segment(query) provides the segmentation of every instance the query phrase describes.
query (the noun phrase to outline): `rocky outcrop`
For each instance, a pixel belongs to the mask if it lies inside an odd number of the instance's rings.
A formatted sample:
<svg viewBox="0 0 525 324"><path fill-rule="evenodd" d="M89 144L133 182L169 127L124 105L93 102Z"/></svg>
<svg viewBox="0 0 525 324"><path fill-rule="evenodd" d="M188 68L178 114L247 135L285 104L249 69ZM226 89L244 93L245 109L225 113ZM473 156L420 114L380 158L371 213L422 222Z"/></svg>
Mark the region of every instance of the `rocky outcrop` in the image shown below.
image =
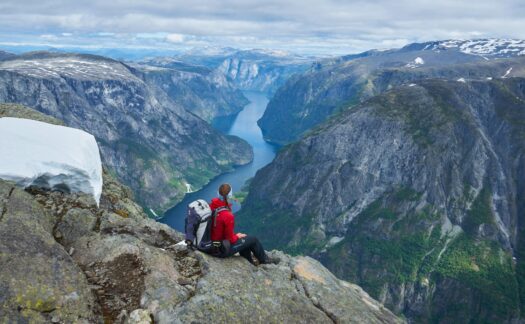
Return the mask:
<svg viewBox="0 0 525 324"><path fill-rule="evenodd" d="M237 224L261 237L266 246L314 256L339 277L357 283L395 312L404 314L413 322L512 322L521 318L520 309L523 302L524 236L525 188L523 180L525 165L525 78L507 78L481 81L426 80L387 91L335 116L299 141L282 149L272 163L259 171L251 183L249 194L237 219Z"/></svg>
<svg viewBox="0 0 525 324"><path fill-rule="evenodd" d="M148 218L132 200L130 191L105 174L100 209L88 195L42 191L36 187L24 191L0 179L0 308L0 322L59 323L120 323L257 322L316 323L320 322L353 323L398 323L403 322L357 286L336 278L315 260L307 257L291 257L275 251L282 259L280 264L255 267L242 258L217 259L175 244L183 239L182 235L165 225Z"/></svg>
<svg viewBox="0 0 525 324"><path fill-rule="evenodd" d="M138 201L144 206L162 212L183 197L187 183L198 189L215 176L232 169L234 165L246 164L252 160L253 154L249 145L239 138L221 135L208 124L170 99L165 91L143 80L141 73L120 62L100 57L89 55L36 53L19 56L0 62L0 102L13 102L22 104L64 121L67 126L83 129L94 135L100 147L105 166L136 193Z"/></svg>
<svg viewBox="0 0 525 324"><path fill-rule="evenodd" d="M494 78L524 76L524 57L491 60L484 56L468 54L452 46L446 47L437 41L436 43L412 44L400 49L381 52L371 51L356 55L322 61L316 64L308 71L289 80L276 92L263 116L258 123L263 132L265 139L280 144L285 144L295 141L311 129L327 120L331 116L343 110L354 106L374 96L401 85L408 85L425 79L438 78L453 80L463 79L468 80L484 80Z"/></svg>

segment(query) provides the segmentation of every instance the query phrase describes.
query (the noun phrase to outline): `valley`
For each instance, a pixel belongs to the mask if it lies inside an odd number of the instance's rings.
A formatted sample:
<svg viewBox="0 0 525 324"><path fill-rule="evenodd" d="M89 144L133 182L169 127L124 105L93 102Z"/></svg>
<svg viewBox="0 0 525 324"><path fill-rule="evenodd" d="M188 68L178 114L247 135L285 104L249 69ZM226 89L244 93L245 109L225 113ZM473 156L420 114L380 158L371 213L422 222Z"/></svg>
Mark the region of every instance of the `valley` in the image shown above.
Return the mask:
<svg viewBox="0 0 525 324"><path fill-rule="evenodd" d="M166 212L164 216L160 221L180 231L184 231L184 220L187 210L187 205L193 201L199 199L204 199L208 201L217 196L217 189L223 183L227 183L231 184L234 191L234 195L244 187L247 180L251 179L256 173L260 169L272 161L278 149L278 147L264 141L260 130L256 124L257 120L262 116L266 107L268 100L265 93L255 92L244 92L245 95L251 102L237 115L232 120L228 120L224 122L216 121L214 127L218 130L228 135L237 136L244 140L252 146L254 154L254 160L246 165L237 167L232 171L221 175L215 178L201 189L187 194L181 202ZM233 210L235 212L239 211L241 206L239 202L234 201Z"/></svg>

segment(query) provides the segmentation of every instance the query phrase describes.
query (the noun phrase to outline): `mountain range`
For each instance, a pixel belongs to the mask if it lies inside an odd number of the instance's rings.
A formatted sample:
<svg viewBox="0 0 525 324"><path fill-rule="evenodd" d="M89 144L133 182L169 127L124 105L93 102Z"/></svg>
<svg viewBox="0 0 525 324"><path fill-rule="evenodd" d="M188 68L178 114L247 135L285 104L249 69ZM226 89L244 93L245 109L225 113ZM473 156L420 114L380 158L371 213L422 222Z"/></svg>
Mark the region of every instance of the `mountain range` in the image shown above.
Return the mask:
<svg viewBox="0 0 525 324"><path fill-rule="evenodd" d="M524 172L525 168L525 57L518 55L502 58L503 49L497 46L494 53L463 53L464 46L441 48L451 41L409 45L402 49L383 52L372 51L359 57L332 59L314 66L310 71L289 80L273 97L260 123L267 138L280 143L290 143L282 148L272 163L260 170L252 181L238 219L241 228L262 238L265 245L315 257L341 278L357 282L368 292L398 314L404 314L410 322L504 322L511 323L521 320L525 293L523 247L525 200Z"/></svg>
<svg viewBox="0 0 525 324"><path fill-rule="evenodd" d="M315 60L313 57L301 56L282 51L273 51L260 49L244 50L239 50L231 48L203 48L188 51L182 54L171 57L153 58L145 60L146 64L167 67L185 63L208 68L212 70L215 78L225 78L233 84L238 89L264 92L272 95L292 75L306 71Z"/></svg>
<svg viewBox="0 0 525 324"><path fill-rule="evenodd" d="M411 44L399 49L380 51L373 50L364 53L320 61L312 65L308 72L291 78L273 96L263 117L258 121L266 140L281 144L286 144L294 141L310 129L321 123L333 114L349 106L354 105L398 85L407 84L426 78L462 79L480 79L516 76L521 74L523 58L520 54L525 47L525 42L516 40L512 41L482 40L478 41L448 41ZM502 55L509 59L501 60Z"/></svg>

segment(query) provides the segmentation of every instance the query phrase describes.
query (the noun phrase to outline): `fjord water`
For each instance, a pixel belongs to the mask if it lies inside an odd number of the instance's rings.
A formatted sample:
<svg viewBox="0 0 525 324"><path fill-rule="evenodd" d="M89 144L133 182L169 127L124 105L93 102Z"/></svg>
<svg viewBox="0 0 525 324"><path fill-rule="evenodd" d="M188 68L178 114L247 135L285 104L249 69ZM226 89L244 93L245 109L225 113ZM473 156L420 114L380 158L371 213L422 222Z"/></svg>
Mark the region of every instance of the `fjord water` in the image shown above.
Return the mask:
<svg viewBox="0 0 525 324"><path fill-rule="evenodd" d="M246 181L255 175L257 171L272 161L278 149L279 148L264 141L261 131L257 124L257 120L262 116L266 108L268 101L266 94L259 92L247 91L243 94L249 99L250 103L237 115L229 119L217 120L213 123L214 127L224 133L230 135L235 135L245 140L253 147L254 155L254 160L249 164L240 167L236 167L234 171L218 176L200 190L192 193L187 194L181 202L166 212L164 216L160 221L180 231L184 231L184 221L187 205L192 201L199 199L204 199L208 201L217 196L217 190L219 185L223 183L228 183L232 185L234 193L240 190ZM240 205L234 201L233 212L240 210Z"/></svg>

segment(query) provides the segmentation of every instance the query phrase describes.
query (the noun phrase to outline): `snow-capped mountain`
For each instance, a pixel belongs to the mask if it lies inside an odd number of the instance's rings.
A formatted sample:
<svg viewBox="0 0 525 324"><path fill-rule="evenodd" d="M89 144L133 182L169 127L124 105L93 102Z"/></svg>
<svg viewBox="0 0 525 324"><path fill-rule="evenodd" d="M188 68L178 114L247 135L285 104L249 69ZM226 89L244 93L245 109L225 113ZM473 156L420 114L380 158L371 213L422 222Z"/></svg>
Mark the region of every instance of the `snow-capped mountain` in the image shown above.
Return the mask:
<svg viewBox="0 0 525 324"><path fill-rule="evenodd" d="M70 55L39 52L20 56L20 59L14 59L6 60L0 63L0 69L6 71L15 72L26 76L38 78L61 78L66 77L84 80L104 80L117 78L140 83L140 79L129 70L125 65L113 60L90 55Z"/></svg>
<svg viewBox="0 0 525 324"><path fill-rule="evenodd" d="M517 39L478 39L474 40L448 40L419 44L423 50L431 50L435 51L448 50L457 50L463 53L482 56L488 58L499 58L520 56L525 54L525 40ZM415 44L408 46L414 46Z"/></svg>

